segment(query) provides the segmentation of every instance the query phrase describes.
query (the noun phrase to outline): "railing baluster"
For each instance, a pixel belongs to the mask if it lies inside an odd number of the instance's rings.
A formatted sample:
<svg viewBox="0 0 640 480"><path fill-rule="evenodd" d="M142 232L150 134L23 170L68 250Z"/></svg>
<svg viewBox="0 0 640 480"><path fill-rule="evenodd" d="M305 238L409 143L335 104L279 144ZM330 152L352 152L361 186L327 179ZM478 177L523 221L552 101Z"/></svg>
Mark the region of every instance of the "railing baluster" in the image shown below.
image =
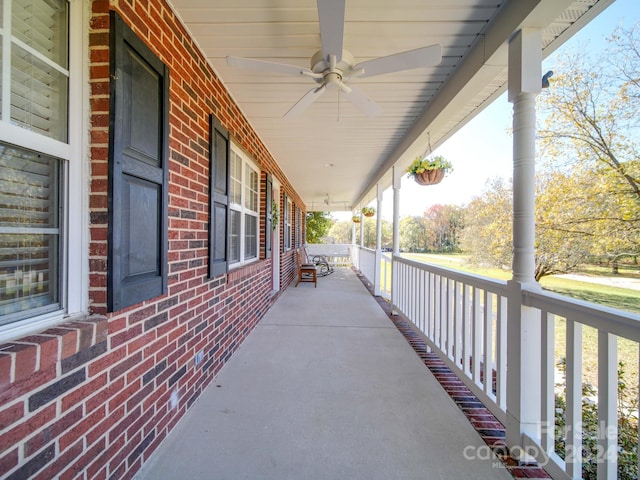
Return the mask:
<svg viewBox="0 0 640 480"><path fill-rule="evenodd" d="M492 398L494 395L492 386L493 384L493 303L493 295L485 289L484 292L483 328L484 344L483 348L484 366L484 392Z"/></svg>
<svg viewBox="0 0 640 480"><path fill-rule="evenodd" d="M440 343L442 351L446 356L448 347L447 340L447 332L448 328L447 323L447 317L446 317L448 309L447 306L447 282L445 276L439 276L439 282L440 288L439 315L438 315L440 326Z"/></svg>
<svg viewBox="0 0 640 480"><path fill-rule="evenodd" d="M464 330L463 351L463 364L462 369L469 378L471 375L471 359L473 354L472 350L473 320L472 310L473 306L472 298L473 290L471 286L465 284L464 287L463 326Z"/></svg>
<svg viewBox="0 0 640 480"><path fill-rule="evenodd" d="M473 337L472 365L472 372L474 383L481 386L481 376L480 361L482 353L482 320L480 298L481 300L481 291L478 287L473 287L473 311L472 315L473 331L472 335Z"/></svg>
<svg viewBox="0 0 640 480"><path fill-rule="evenodd" d="M554 389L555 379L555 316L550 314L546 311L541 311L541 345L542 349L541 356L541 405L542 409L541 442L541 446L547 454L551 454L555 448L555 393Z"/></svg>
<svg viewBox="0 0 640 480"><path fill-rule="evenodd" d="M434 293L433 297L434 301L433 310L434 325L433 338L434 342L438 348L441 348L440 341L440 307L441 303L440 298L440 276L436 275L434 277Z"/></svg>
<svg viewBox="0 0 640 480"><path fill-rule="evenodd" d="M426 325L428 317L428 307L430 300L428 292L428 272L421 271L420 274L421 283L421 287L418 299L421 305L421 324L419 328L423 333L426 332Z"/></svg>
<svg viewBox="0 0 640 480"><path fill-rule="evenodd" d="M507 343L507 298L498 294L497 315L497 337L496 341L497 345L497 361L496 396L496 401L501 409L506 410L506 374L507 370L506 363L507 357L506 353Z"/></svg>
<svg viewBox="0 0 640 480"><path fill-rule="evenodd" d="M460 293L460 282L453 280L454 289L453 290L453 333L452 331L453 339L453 346L451 359L456 366L460 366L460 356L462 343L461 339L460 308L460 302L461 298Z"/></svg>
<svg viewBox="0 0 640 480"><path fill-rule="evenodd" d="M582 325L567 317L566 322L566 401L567 408L566 415L566 450L565 459L567 472L572 479L578 480L582 479L582 430L581 426L582 420Z"/></svg>
<svg viewBox="0 0 640 480"><path fill-rule="evenodd" d="M433 313L434 303L434 276L430 271L428 275L429 293L428 297L429 301L427 307L427 316L428 320L427 335L432 341L434 337L434 317Z"/></svg>
<svg viewBox="0 0 640 480"><path fill-rule="evenodd" d="M455 336L455 315L456 311L455 306L455 294L456 282L446 277L447 295L447 311L445 316L447 323L447 337L446 341L447 347L447 354L450 360L454 361L456 339Z"/></svg>
<svg viewBox="0 0 640 480"><path fill-rule="evenodd" d="M617 337L603 330L598 330L598 423L599 453L604 457L599 459L597 476L598 480L615 480L617 476L617 446L618 442L617 419L617 386L618 382L617 365Z"/></svg>

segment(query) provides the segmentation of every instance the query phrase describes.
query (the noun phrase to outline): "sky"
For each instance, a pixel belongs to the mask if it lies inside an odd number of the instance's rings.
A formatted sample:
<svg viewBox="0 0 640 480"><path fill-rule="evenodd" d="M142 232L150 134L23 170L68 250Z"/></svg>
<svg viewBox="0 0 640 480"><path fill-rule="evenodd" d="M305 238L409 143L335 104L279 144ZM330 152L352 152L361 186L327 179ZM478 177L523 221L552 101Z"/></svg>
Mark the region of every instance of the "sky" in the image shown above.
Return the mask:
<svg viewBox="0 0 640 480"><path fill-rule="evenodd" d="M512 105L508 102L506 92L441 146L433 151L433 155L442 155L453 163L454 169L439 185L425 187L417 185L413 180L403 176L400 197L400 216L422 216L423 212L431 206L437 204L465 205L485 190L487 181L499 176L509 180L512 175L512 138L510 132L512 125ZM587 42L591 50L603 48L606 44L606 40L618 24L628 28L640 20L640 0L617 0L553 54L543 61L542 72L554 69L554 60L557 54L567 50L585 46ZM388 188L383 197L383 218L390 220L392 216L392 190Z"/></svg>

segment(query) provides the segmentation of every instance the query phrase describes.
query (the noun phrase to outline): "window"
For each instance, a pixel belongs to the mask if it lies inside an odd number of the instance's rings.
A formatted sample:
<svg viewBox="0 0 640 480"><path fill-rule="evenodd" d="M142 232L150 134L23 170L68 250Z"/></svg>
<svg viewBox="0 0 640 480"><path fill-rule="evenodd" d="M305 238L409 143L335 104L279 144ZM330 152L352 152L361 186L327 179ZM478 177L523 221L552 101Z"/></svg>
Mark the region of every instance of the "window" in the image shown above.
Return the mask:
<svg viewBox="0 0 640 480"><path fill-rule="evenodd" d="M41 321L61 318L64 307L76 308L80 303L76 289L67 289L70 276L75 283L77 271L73 266L64 267L65 252L79 247L77 238L66 239L64 227L72 222L83 225L74 206L79 198L79 188L67 178L78 180L79 163L71 158L77 138L70 132L68 91L73 78L69 70L69 58L76 58L81 46L69 47L69 3L65 0L3 0L0 15L0 41L3 53L0 70L0 325L14 324L18 320ZM2 338L8 329L4 328Z"/></svg>
<svg viewBox="0 0 640 480"><path fill-rule="evenodd" d="M284 224L284 243L283 247L285 251L292 249L292 203L290 199L285 195L285 199Z"/></svg>
<svg viewBox="0 0 640 480"><path fill-rule="evenodd" d="M249 160L247 156L232 144L230 156L229 179L230 233L229 237L230 249L230 264L243 264L258 258L259 226L259 171Z"/></svg>

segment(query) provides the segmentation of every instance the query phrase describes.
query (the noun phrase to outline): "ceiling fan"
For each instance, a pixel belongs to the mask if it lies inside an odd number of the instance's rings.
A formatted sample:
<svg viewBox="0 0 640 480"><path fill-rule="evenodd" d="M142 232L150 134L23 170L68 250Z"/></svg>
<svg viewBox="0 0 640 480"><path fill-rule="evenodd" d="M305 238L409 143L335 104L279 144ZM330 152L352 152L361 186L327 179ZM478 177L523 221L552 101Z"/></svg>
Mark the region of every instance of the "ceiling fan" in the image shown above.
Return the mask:
<svg viewBox="0 0 640 480"><path fill-rule="evenodd" d="M354 64L354 57L343 46L345 9L345 0L317 0L317 4L322 48L312 56L310 68L262 60L231 56L227 57L228 66L258 70L271 73L298 76L307 76L320 85L311 89L285 113L284 117L296 117L328 90L337 90L345 95L347 99L369 117L373 117L380 113L380 107L361 90L346 83L353 77L365 78L395 72L439 64L442 56L440 45L432 45Z"/></svg>

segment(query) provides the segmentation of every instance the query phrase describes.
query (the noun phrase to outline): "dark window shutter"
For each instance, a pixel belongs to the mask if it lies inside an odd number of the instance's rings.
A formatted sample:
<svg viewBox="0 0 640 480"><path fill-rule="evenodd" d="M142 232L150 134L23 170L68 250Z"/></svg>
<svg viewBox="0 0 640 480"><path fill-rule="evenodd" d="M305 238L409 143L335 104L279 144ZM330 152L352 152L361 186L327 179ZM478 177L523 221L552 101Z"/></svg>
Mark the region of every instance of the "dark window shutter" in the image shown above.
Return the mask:
<svg viewBox="0 0 640 480"><path fill-rule="evenodd" d="M271 258L272 254L272 245L273 225L272 210L273 206L272 189L272 176L267 174L266 179L265 198L266 196L265 209L266 213L265 230L265 258Z"/></svg>
<svg viewBox="0 0 640 480"><path fill-rule="evenodd" d="M230 146L229 133L216 118L211 115L210 120L210 221L209 244L209 274L210 278L226 273L228 269L229 248L228 233L229 212L228 211L229 199L228 195Z"/></svg>
<svg viewBox="0 0 640 480"><path fill-rule="evenodd" d="M168 69L116 14L111 11L111 67L109 161L109 183L108 288L107 301L109 311L115 311L165 293L167 289L168 213L168 106L169 76Z"/></svg>

